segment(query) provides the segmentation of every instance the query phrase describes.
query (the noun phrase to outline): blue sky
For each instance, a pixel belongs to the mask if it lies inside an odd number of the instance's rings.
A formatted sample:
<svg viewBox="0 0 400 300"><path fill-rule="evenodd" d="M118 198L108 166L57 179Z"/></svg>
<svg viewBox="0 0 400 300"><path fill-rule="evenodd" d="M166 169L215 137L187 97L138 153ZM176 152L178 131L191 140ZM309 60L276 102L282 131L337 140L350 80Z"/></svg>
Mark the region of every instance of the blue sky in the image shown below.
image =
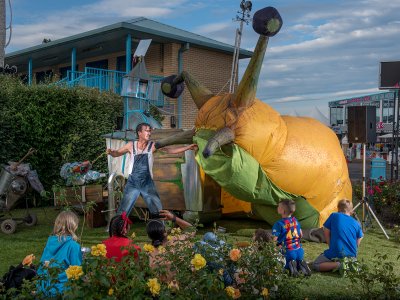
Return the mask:
<svg viewBox="0 0 400 300"><path fill-rule="evenodd" d="M328 116L328 101L378 92L379 70L379 61L400 61L400 0L383 1L379 0L338 0L300 1L296 0L260 1L255 0L252 13L266 6L273 6L279 10L284 22L281 32L270 40L261 73L257 96L283 114L313 115L315 106ZM138 1L134 0L58 0L11 0L13 8L13 36L6 53L39 44L45 38L57 39L139 16L143 16L154 20L228 43L233 44L238 23L233 21L241 0L198 1L176 0L163 1L157 0ZM249 24L244 28L242 48L253 50L258 37ZM245 69L248 59L240 62L240 74Z"/></svg>

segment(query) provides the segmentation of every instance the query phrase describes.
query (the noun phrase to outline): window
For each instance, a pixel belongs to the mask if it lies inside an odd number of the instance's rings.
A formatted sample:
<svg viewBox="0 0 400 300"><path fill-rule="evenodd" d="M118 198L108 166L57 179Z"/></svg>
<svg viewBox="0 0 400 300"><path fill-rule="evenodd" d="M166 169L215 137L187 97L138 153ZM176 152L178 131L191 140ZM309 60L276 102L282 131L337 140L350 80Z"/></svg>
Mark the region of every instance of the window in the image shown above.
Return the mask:
<svg viewBox="0 0 400 300"><path fill-rule="evenodd" d="M35 73L36 81L37 84L42 83L46 83L47 81L51 81L52 77L53 77L53 73L51 69L49 70L37 72Z"/></svg>
<svg viewBox="0 0 400 300"><path fill-rule="evenodd" d="M126 70L126 56L121 56L117 57L117 59L116 70L119 71L125 72Z"/></svg>
<svg viewBox="0 0 400 300"><path fill-rule="evenodd" d="M70 71L71 71L71 66L65 66L67 67L63 67L59 68L59 72L60 78L61 79L65 78L67 76L67 72ZM79 68L79 66L77 63L75 71L76 69L76 72Z"/></svg>
<svg viewBox="0 0 400 300"><path fill-rule="evenodd" d="M384 100L383 103L383 122L386 123L392 123L393 121L393 112L394 102L389 100Z"/></svg>
<svg viewBox="0 0 400 300"><path fill-rule="evenodd" d="M106 59L104 60L102 60L90 62L86 63L86 67L96 68L101 69L108 69L108 60Z"/></svg>
<svg viewBox="0 0 400 300"><path fill-rule="evenodd" d="M341 106L337 106L339 107L331 107L330 110L330 122L331 126L342 125L344 121L343 118L343 107Z"/></svg>

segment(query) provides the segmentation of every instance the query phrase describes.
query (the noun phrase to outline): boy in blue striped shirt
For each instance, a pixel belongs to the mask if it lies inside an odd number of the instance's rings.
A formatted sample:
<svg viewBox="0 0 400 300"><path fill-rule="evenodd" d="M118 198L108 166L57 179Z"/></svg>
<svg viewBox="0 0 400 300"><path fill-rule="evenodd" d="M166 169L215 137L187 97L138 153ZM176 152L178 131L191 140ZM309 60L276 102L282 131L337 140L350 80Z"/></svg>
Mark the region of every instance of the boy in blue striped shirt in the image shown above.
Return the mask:
<svg viewBox="0 0 400 300"><path fill-rule="evenodd" d="M277 241L278 246L283 247L286 260L286 264L285 268L289 270L290 274L295 277L299 275L299 271L307 276L311 276L311 271L306 262L303 260L304 256L304 252L300 240L302 236L302 233L300 225L296 218L292 215L295 211L296 206L294 200L285 199L280 201L276 212L282 216L282 219L276 222L273 227L272 232L275 241Z"/></svg>

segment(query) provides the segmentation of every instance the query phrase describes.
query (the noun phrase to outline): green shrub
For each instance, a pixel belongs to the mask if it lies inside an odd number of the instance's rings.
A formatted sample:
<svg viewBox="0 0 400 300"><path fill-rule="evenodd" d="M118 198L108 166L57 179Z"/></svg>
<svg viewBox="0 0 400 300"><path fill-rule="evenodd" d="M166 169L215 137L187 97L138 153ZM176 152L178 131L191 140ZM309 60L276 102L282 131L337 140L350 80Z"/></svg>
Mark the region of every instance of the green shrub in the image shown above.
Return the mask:
<svg viewBox="0 0 400 300"><path fill-rule="evenodd" d="M400 299L400 277L392 262L388 261L388 256L385 254L376 253L372 262L372 265L364 263L363 261L359 262L353 262L353 266L351 266L352 271L346 273L346 275L350 280L355 292L359 291L362 296L362 299ZM398 261L400 259L400 255L397 258Z"/></svg>
<svg viewBox="0 0 400 300"><path fill-rule="evenodd" d="M105 148L105 140L101 136L112 131L117 117L122 115L123 106L121 98L116 94L100 92L95 89L78 87L74 88L68 88L55 85L37 85L27 86L17 79L9 76L0 76L0 144L0 162L19 161L31 146L39 151L27 160L38 173L40 178L44 185L46 190L50 190L52 185L60 179L59 172L63 163L75 161L94 160ZM103 172L107 171L107 163L104 159L96 162L93 168Z"/></svg>

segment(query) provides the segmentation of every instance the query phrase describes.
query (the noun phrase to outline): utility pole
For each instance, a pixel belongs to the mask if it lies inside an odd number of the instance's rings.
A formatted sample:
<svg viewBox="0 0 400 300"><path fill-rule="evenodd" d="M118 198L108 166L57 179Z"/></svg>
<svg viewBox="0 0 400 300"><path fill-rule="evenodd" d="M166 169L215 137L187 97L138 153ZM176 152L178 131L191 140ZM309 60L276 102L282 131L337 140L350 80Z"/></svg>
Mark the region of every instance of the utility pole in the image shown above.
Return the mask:
<svg viewBox="0 0 400 300"><path fill-rule="evenodd" d="M240 5L241 11L236 12L239 13L234 20L240 22L239 29L236 30L235 42L232 66L231 76L230 80L229 93L234 93L236 79L238 74L238 64L240 48L241 41L243 28L243 23L249 24L250 18L250 12L252 8L252 4L251 1L246 1L242 0Z"/></svg>
<svg viewBox="0 0 400 300"><path fill-rule="evenodd" d="M6 15L5 0L0 0L0 67L4 67L5 50L6 42Z"/></svg>

